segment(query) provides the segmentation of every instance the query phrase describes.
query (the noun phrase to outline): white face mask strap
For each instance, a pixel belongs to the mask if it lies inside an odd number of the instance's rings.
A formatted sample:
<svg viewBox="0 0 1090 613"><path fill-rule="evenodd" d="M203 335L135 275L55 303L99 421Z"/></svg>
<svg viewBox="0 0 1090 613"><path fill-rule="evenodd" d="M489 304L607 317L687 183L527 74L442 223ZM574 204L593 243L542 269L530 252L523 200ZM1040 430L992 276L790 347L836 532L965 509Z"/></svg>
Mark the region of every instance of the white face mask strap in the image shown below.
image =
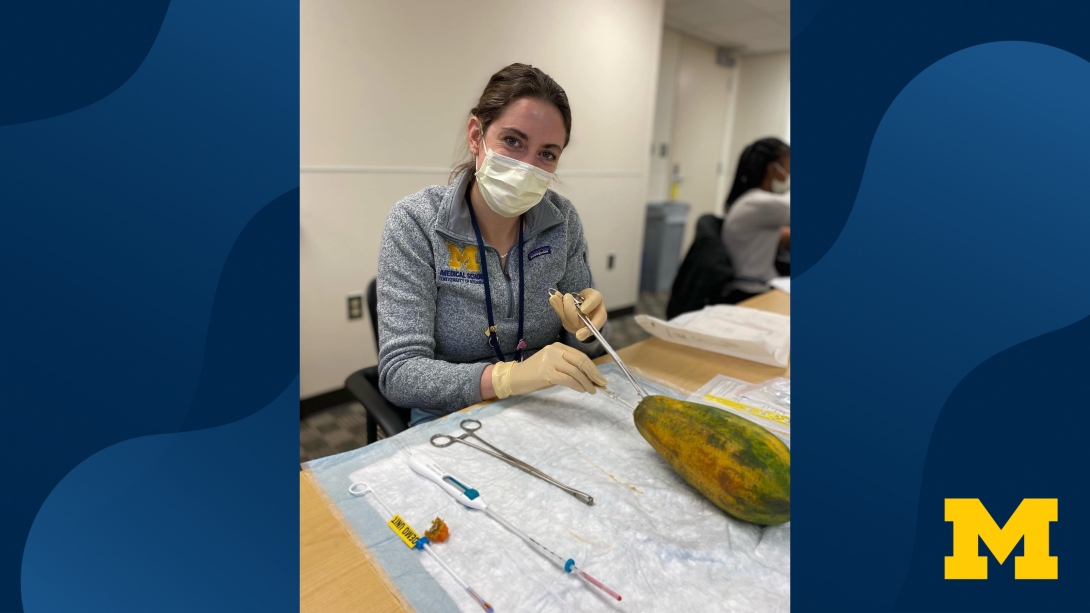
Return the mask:
<svg viewBox="0 0 1090 613"><path fill-rule="evenodd" d="M781 165L777 161L772 163L783 173L784 177L782 180L786 180L789 177L790 173Z"/></svg>

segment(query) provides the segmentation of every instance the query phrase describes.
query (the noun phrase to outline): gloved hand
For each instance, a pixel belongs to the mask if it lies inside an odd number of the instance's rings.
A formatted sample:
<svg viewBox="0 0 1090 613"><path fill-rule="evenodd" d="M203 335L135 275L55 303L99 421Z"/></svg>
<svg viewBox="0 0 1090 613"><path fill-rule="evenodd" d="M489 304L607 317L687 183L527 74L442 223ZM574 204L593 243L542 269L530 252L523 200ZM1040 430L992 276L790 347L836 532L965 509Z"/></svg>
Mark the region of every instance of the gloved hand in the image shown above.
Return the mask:
<svg viewBox="0 0 1090 613"><path fill-rule="evenodd" d="M549 303L560 317L564 328L569 332L575 334L577 339L584 342L593 336L592 332L587 328L580 318L572 295L555 293L549 299ZM602 296L598 291L592 288L587 288L579 292L585 299L581 307L582 312L587 315L596 328L600 331L608 319Z"/></svg>
<svg viewBox="0 0 1090 613"><path fill-rule="evenodd" d="M578 350L558 342L545 347L523 362L500 362L495 364L491 373L493 390L499 398L525 394L555 385L563 385L579 392L595 393L596 389L595 384L606 386L606 380L589 358Z"/></svg>

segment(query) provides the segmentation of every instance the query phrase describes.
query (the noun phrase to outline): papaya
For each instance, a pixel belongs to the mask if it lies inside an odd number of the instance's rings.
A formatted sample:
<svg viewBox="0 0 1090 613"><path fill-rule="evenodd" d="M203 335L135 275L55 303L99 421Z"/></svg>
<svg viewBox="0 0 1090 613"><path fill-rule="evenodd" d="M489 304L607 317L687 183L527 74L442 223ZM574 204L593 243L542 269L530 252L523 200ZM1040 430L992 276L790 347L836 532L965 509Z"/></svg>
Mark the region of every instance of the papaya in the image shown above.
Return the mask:
<svg viewBox="0 0 1090 613"><path fill-rule="evenodd" d="M786 445L767 430L748 420L715 407L661 396L648 396L639 403L634 413L634 419L637 430L666 462L687 482L722 510L739 519L761 525L781 524L790 521L790 451Z"/></svg>

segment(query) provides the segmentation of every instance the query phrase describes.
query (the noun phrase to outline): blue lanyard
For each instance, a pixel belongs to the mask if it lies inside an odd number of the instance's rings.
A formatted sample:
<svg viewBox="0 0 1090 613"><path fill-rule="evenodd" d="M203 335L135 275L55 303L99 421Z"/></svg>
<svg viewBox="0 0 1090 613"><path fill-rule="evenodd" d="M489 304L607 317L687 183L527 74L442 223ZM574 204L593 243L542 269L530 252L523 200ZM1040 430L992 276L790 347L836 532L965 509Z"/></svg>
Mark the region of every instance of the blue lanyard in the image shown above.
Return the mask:
<svg viewBox="0 0 1090 613"><path fill-rule="evenodd" d="M475 234L478 247L478 251L483 277L487 318L489 326L486 332L489 338L488 342L501 362L506 361L500 347L497 332L497 328L494 322L493 311L485 247L476 217L471 203L467 196L466 203L469 208L472 224ZM519 221L518 259L519 289L518 334L519 340L514 353L514 359L518 362L522 362L522 349L527 346L523 338L524 328L524 288L523 265L523 218L520 214Z"/></svg>

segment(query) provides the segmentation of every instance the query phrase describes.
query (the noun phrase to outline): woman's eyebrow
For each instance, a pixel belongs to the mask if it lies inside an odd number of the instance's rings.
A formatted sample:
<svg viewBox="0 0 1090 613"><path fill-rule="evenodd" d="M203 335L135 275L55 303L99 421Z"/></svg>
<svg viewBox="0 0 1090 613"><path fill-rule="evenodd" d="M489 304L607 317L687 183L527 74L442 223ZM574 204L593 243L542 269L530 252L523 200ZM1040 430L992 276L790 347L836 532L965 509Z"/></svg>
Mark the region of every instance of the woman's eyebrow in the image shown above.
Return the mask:
<svg viewBox="0 0 1090 613"><path fill-rule="evenodd" d="M504 127L500 130L504 131L508 131L512 133L520 138L524 141L528 141L529 139L528 135L514 127ZM558 151L562 151L562 147L558 145L554 144L546 144L541 147L544 149L554 149Z"/></svg>
<svg viewBox="0 0 1090 613"><path fill-rule="evenodd" d="M528 135L514 127L503 127L502 130L514 133L517 136L525 141L529 139Z"/></svg>

